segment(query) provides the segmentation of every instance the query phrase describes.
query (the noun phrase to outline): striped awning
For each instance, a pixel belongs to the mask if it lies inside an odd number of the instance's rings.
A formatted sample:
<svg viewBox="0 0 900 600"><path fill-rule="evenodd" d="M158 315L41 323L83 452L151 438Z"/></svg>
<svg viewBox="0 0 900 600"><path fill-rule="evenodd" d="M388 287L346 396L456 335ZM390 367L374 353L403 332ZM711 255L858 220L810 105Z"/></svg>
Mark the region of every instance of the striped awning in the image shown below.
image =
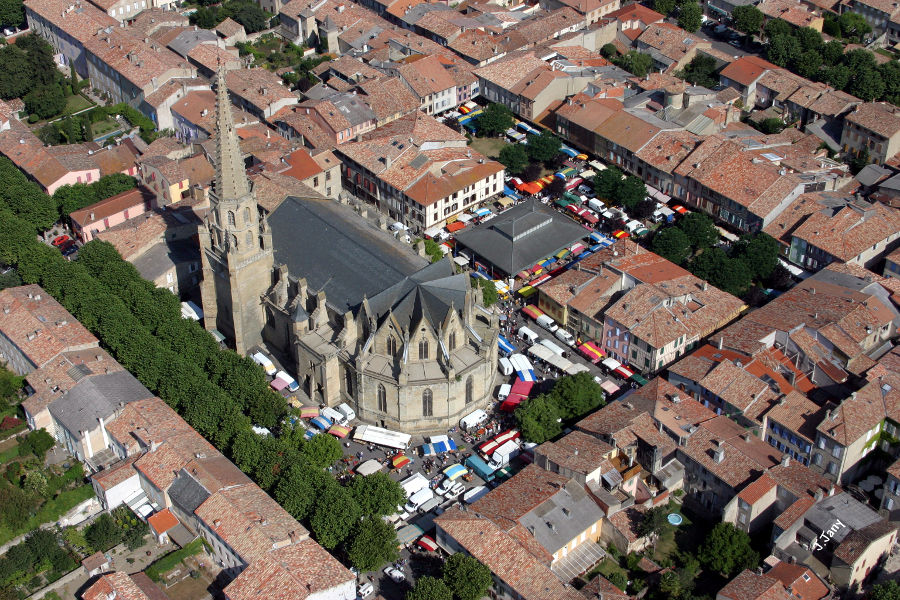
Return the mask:
<svg viewBox="0 0 900 600"><path fill-rule="evenodd" d="M314 418L310 421L313 425L324 431L328 430L331 427L332 423L329 419L321 415Z"/></svg>
<svg viewBox="0 0 900 600"><path fill-rule="evenodd" d="M401 468L411 462L409 458L403 454L399 454L392 457L391 461L394 468Z"/></svg>
<svg viewBox="0 0 900 600"><path fill-rule="evenodd" d="M434 539L429 536L425 535L420 538L417 542L417 545L427 551L431 552L436 551L438 547Z"/></svg>
<svg viewBox="0 0 900 600"><path fill-rule="evenodd" d="M332 427L328 429L328 433L333 435L341 439L345 438L350 432L351 428L346 426L338 425L332 425Z"/></svg>
<svg viewBox="0 0 900 600"><path fill-rule="evenodd" d="M316 407L311 407L305 406L301 408L300 417L302 418L311 419L319 415L319 409Z"/></svg>

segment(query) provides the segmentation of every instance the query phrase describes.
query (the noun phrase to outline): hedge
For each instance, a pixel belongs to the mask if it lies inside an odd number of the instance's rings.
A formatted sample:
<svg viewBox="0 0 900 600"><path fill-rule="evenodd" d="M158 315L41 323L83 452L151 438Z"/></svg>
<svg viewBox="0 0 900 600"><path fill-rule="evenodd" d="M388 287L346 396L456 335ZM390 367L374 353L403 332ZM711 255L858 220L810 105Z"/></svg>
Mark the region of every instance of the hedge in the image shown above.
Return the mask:
<svg viewBox="0 0 900 600"><path fill-rule="evenodd" d="M163 574L171 570L187 558L203 552L206 545L205 541L201 538L197 538L182 548L164 556L153 563L145 570L145 574L154 581L160 581Z"/></svg>

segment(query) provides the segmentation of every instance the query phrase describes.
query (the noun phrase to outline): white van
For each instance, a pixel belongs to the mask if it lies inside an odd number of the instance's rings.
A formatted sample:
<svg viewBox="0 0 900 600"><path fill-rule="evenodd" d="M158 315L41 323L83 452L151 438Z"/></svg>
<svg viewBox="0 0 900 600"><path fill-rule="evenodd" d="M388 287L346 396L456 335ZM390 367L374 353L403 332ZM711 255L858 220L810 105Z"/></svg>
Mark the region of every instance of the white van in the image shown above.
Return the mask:
<svg viewBox="0 0 900 600"><path fill-rule="evenodd" d="M264 370L266 374L270 376L275 375L276 371L277 371L275 366L271 360L264 354L260 352L257 352L251 355L253 362L261 366Z"/></svg>
<svg viewBox="0 0 900 600"><path fill-rule="evenodd" d="M521 326L518 331L518 335L525 339L528 343L532 344L536 343L539 337L537 333L530 329L526 326Z"/></svg>
<svg viewBox="0 0 900 600"><path fill-rule="evenodd" d="M478 409L467 415L460 420L460 424L461 428L467 431L477 427L488 420L488 415L484 410Z"/></svg>
<svg viewBox="0 0 900 600"><path fill-rule="evenodd" d="M576 341L573 335L567 331L559 327L554 333L557 338L565 343L569 346L574 346Z"/></svg>
<svg viewBox="0 0 900 600"><path fill-rule="evenodd" d="M421 506L434 498L434 494L430 488L423 488L411 495L408 501L404 507L405 511L412 514Z"/></svg>
<svg viewBox="0 0 900 600"><path fill-rule="evenodd" d="M282 370L277 372L275 377L285 382L287 389L291 392L295 392L299 390L299 386L296 381L292 377Z"/></svg>
<svg viewBox="0 0 900 600"><path fill-rule="evenodd" d="M344 425L347 421L345 415L330 407L326 407L320 410L320 415L325 417L332 422L340 425Z"/></svg>
<svg viewBox="0 0 900 600"><path fill-rule="evenodd" d="M504 401L509 395L511 391L511 384L502 384L499 389L497 397L500 402Z"/></svg>
<svg viewBox="0 0 900 600"><path fill-rule="evenodd" d="M542 314L536 319L536 323L551 332L555 332L558 327L554 320L546 314Z"/></svg>
<svg viewBox="0 0 900 600"><path fill-rule="evenodd" d="M556 354L562 357L564 350L557 345L550 341L546 339L542 339L539 344L547 348Z"/></svg>
<svg viewBox="0 0 900 600"><path fill-rule="evenodd" d="M504 357L500 357L498 363L498 368L501 373L505 376L511 376L514 370L512 365L508 358Z"/></svg>
<svg viewBox="0 0 900 600"><path fill-rule="evenodd" d="M342 414L345 418L345 422L348 423L356 419L356 415L354 410L346 403L341 403L334 409L338 412Z"/></svg>

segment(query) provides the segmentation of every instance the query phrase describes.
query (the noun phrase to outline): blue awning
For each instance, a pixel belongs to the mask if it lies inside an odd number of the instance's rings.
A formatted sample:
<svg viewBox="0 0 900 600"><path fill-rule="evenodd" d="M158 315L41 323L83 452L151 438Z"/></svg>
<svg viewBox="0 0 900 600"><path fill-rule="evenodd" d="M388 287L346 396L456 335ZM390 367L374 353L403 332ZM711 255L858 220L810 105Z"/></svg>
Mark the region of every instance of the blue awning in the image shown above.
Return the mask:
<svg viewBox="0 0 900 600"><path fill-rule="evenodd" d="M508 354L512 354L516 351L516 347L511 344L505 337L499 335L498 341L498 345L500 350Z"/></svg>
<svg viewBox="0 0 900 600"><path fill-rule="evenodd" d="M573 158L577 156L578 152L566 146L562 146L560 150L565 154Z"/></svg>
<svg viewBox="0 0 900 600"><path fill-rule="evenodd" d="M480 217L488 216L488 215L492 214L490 210L486 208L479 208L478 210L474 211L474 214Z"/></svg>
<svg viewBox="0 0 900 600"><path fill-rule="evenodd" d="M317 432L313 430L306 430L304 434L305 439L309 440L310 439L317 435Z"/></svg>
<svg viewBox="0 0 900 600"><path fill-rule="evenodd" d="M332 423L328 418L320 415L310 420L310 423L314 425L320 429L324 431L331 427Z"/></svg>
<svg viewBox="0 0 900 600"><path fill-rule="evenodd" d="M517 376L520 380L528 382L535 382L536 378L533 370L530 369L526 371L522 370L517 372Z"/></svg>
<svg viewBox="0 0 900 600"><path fill-rule="evenodd" d="M454 440L450 439L446 442L442 441L431 444L435 452L440 453L457 450L457 446Z"/></svg>
<svg viewBox="0 0 900 600"><path fill-rule="evenodd" d="M423 456L428 456L436 454L436 451L433 444L425 444L421 446L421 451Z"/></svg>
<svg viewBox="0 0 900 600"><path fill-rule="evenodd" d="M597 232L592 232L589 237L592 242L598 243L602 242L605 238L603 235Z"/></svg>

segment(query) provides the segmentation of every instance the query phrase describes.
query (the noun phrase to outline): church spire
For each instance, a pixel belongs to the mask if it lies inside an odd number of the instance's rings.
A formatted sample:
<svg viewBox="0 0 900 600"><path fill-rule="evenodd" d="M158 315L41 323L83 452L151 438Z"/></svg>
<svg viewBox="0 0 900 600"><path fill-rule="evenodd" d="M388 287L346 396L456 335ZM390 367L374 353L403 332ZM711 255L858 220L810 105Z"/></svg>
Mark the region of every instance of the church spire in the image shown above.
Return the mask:
<svg viewBox="0 0 900 600"><path fill-rule="evenodd" d="M250 193L242 156L239 145L239 140L235 130L232 111L226 83L224 65L219 65L216 83L217 88L216 107L216 157L215 194L219 201L231 201L236 200Z"/></svg>

